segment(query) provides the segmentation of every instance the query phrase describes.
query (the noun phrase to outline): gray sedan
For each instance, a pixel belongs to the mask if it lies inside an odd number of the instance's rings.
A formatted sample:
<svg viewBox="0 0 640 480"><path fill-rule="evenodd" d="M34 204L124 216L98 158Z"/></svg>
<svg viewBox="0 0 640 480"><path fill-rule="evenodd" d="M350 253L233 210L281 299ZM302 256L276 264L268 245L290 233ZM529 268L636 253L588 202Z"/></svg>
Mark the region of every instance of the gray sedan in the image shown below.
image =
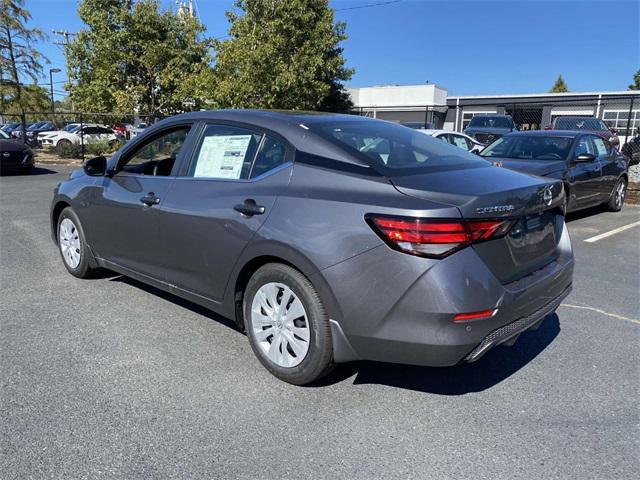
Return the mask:
<svg viewBox="0 0 640 480"><path fill-rule="evenodd" d="M246 333L255 353L264 366L277 377L293 384L307 384L321 377L337 363L361 359L439 366L475 361L493 346L513 343L521 332L536 327L570 293L572 283L573 255L562 211L564 199L562 181L548 180L497 167L475 155L411 129L386 122L346 115L257 111L220 111L183 114L152 125L108 160L101 156L90 160L55 189L51 210L52 233L68 272L83 279L105 269L127 275L211 309L231 319Z"/></svg>

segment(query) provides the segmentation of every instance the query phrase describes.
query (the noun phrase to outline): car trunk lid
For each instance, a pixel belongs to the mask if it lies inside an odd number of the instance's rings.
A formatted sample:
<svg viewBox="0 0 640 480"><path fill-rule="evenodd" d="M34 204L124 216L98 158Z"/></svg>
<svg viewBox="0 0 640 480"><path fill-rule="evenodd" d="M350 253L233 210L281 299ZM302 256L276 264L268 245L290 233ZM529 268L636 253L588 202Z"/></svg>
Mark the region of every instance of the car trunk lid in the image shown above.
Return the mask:
<svg viewBox="0 0 640 480"><path fill-rule="evenodd" d="M564 221L560 207L564 201L563 187L561 182L519 173L508 169L493 167L475 168L443 171L414 175L390 177L390 181L397 190L406 195L456 206L466 220L508 218L513 219L514 225L504 237L474 244L473 247L500 281L506 283L516 280L544 266L555 259L559 253L558 246Z"/></svg>

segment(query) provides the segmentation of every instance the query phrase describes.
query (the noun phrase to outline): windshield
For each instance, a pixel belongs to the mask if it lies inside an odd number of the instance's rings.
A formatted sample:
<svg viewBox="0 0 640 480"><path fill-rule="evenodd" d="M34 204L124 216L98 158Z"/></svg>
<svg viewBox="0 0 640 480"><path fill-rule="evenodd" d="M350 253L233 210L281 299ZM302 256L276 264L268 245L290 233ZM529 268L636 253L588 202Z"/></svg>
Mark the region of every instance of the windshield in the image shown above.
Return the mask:
<svg viewBox="0 0 640 480"><path fill-rule="evenodd" d="M497 117L476 115L470 120L469 127L496 128L512 128L512 122L508 118L504 117Z"/></svg>
<svg viewBox="0 0 640 480"><path fill-rule="evenodd" d="M593 118L557 118L555 126L556 129L565 130L577 130L600 131L607 131L608 129L604 123L601 120Z"/></svg>
<svg viewBox="0 0 640 480"><path fill-rule="evenodd" d="M76 131L80 126L80 124L70 124L66 126L65 126L63 130L63 131L72 132Z"/></svg>
<svg viewBox="0 0 640 480"><path fill-rule="evenodd" d="M2 130L0 130L0 139L6 139L10 138L9 135Z"/></svg>
<svg viewBox="0 0 640 480"><path fill-rule="evenodd" d="M385 175L391 176L436 171L487 166L487 162L476 156L425 134L392 123L380 121L351 121L347 122L309 124L310 130L327 140L338 145Z"/></svg>
<svg viewBox="0 0 640 480"><path fill-rule="evenodd" d="M32 124L26 129L31 131L39 128L45 124L47 122L37 122Z"/></svg>
<svg viewBox="0 0 640 480"><path fill-rule="evenodd" d="M509 158L523 160L562 160L567 158L573 139L560 137L546 136L521 136L519 135L502 137L483 150L480 155L484 157L497 158Z"/></svg>

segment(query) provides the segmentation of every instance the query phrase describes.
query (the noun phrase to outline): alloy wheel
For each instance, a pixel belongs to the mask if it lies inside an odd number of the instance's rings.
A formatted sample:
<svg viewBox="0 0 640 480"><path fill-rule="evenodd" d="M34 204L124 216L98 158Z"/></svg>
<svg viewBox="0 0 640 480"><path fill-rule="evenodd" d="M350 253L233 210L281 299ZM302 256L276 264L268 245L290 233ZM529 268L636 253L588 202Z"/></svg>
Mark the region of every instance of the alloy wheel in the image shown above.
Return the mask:
<svg viewBox="0 0 640 480"><path fill-rule="evenodd" d="M73 269L77 268L80 263L81 257L81 244L78 229L70 218L65 218L60 222L59 235L59 244L62 255L65 262L69 267Z"/></svg>
<svg viewBox="0 0 640 480"><path fill-rule="evenodd" d="M615 204L616 208L621 208L623 204L625 196L626 190L626 182L623 180L619 180L617 187L616 185L615 198Z"/></svg>
<svg viewBox="0 0 640 480"><path fill-rule="evenodd" d="M253 298L251 310L251 320L252 332L257 344L269 360L281 367L294 367L300 364L306 356L309 348L310 332L308 317L303 304L297 296L288 286L281 283L272 282L261 286Z"/></svg>

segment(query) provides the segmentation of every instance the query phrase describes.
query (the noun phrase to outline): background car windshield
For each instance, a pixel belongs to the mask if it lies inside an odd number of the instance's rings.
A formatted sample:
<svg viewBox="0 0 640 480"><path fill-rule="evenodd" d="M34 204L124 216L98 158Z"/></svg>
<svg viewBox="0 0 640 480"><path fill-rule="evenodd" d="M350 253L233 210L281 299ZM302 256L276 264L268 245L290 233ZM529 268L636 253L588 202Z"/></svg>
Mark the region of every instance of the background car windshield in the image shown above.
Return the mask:
<svg viewBox="0 0 640 480"><path fill-rule="evenodd" d="M469 123L469 127L499 128L511 128L511 122L507 118L501 117L479 116L474 116Z"/></svg>
<svg viewBox="0 0 640 480"><path fill-rule="evenodd" d="M497 140L481 152L481 156L493 158L510 158L524 160L562 160L567 158L573 139L569 138L546 136L507 136Z"/></svg>
<svg viewBox="0 0 640 480"><path fill-rule="evenodd" d="M0 130L0 139L6 139L10 138L8 134L7 134L2 130Z"/></svg>
<svg viewBox="0 0 640 480"><path fill-rule="evenodd" d="M360 158L386 175L403 175L428 171L444 170L487 166L487 162L474 155L425 134L395 124L384 122L341 122L337 124L322 123L308 125L312 131Z"/></svg>
<svg viewBox="0 0 640 480"><path fill-rule="evenodd" d="M578 130L601 131L609 130L601 120L593 118L558 118L556 121L556 129L567 130Z"/></svg>

